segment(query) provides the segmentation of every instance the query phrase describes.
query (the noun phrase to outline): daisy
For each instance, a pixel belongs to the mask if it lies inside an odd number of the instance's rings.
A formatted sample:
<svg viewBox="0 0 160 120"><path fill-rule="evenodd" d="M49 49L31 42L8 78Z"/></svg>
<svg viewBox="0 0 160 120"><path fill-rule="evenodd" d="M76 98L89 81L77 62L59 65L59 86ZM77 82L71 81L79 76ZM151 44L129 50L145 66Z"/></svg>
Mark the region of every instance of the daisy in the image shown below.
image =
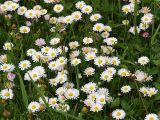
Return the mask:
<svg viewBox="0 0 160 120"><path fill-rule="evenodd" d="M142 93L143 93L143 95L144 97L148 95L148 90L150 90L146 87L141 87L139 91Z"/></svg>
<svg viewBox="0 0 160 120"><path fill-rule="evenodd" d="M150 97L157 94L158 92L158 90L154 88L149 88L148 91L148 96Z"/></svg>
<svg viewBox="0 0 160 120"><path fill-rule="evenodd" d="M71 64L72 66L76 66L81 63L81 59L76 58L72 58L74 59L71 59Z"/></svg>
<svg viewBox="0 0 160 120"><path fill-rule="evenodd" d="M33 56L36 52L36 50L34 49L28 49L27 52L27 56Z"/></svg>
<svg viewBox="0 0 160 120"><path fill-rule="evenodd" d="M52 70L56 70L57 69L57 65L56 61L51 61L48 66L48 68Z"/></svg>
<svg viewBox="0 0 160 120"><path fill-rule="evenodd" d="M131 91L131 87L128 85L123 86L121 88L121 92L124 93L129 93Z"/></svg>
<svg viewBox="0 0 160 120"><path fill-rule="evenodd" d="M30 32L30 28L27 26L23 26L19 28L21 34L22 33L29 33Z"/></svg>
<svg viewBox="0 0 160 120"><path fill-rule="evenodd" d="M90 53L85 54L85 60L88 61L92 60L96 58L96 54L92 52L88 52Z"/></svg>
<svg viewBox="0 0 160 120"><path fill-rule="evenodd" d="M92 14L90 17L90 21L94 22L97 21L103 17L99 14Z"/></svg>
<svg viewBox="0 0 160 120"><path fill-rule="evenodd" d="M126 77L130 76L130 72L126 69L124 68L122 68L118 70L118 75L120 75L122 77Z"/></svg>
<svg viewBox="0 0 160 120"><path fill-rule="evenodd" d="M26 60L22 60L24 61L20 61L19 66L19 67L21 70L25 70L31 67L31 65L30 61Z"/></svg>
<svg viewBox="0 0 160 120"><path fill-rule="evenodd" d="M124 25L128 25L129 24L129 20L123 20L122 23Z"/></svg>
<svg viewBox="0 0 160 120"><path fill-rule="evenodd" d="M110 61L111 60L110 62L112 65L119 66L120 62L119 58L117 57L111 57Z"/></svg>
<svg viewBox="0 0 160 120"><path fill-rule="evenodd" d="M67 89L67 90L64 95L66 95L64 96L68 99L77 99L79 95L79 90L72 88L71 89Z"/></svg>
<svg viewBox="0 0 160 120"><path fill-rule="evenodd" d="M29 102L28 109L29 111L33 113L39 111L40 109L40 104L37 102L31 102L30 104Z"/></svg>
<svg viewBox="0 0 160 120"><path fill-rule="evenodd" d="M43 8L39 5L35 5L33 8L33 10L41 10Z"/></svg>
<svg viewBox="0 0 160 120"><path fill-rule="evenodd" d="M111 32L112 30L113 29L109 26L105 25L104 27L104 31L107 32Z"/></svg>
<svg viewBox="0 0 160 120"><path fill-rule="evenodd" d="M39 48L40 47L46 44L45 40L43 38L38 38L35 42L35 46L36 44Z"/></svg>
<svg viewBox="0 0 160 120"><path fill-rule="evenodd" d="M96 99L96 102L103 105L106 104L106 100L105 95L98 95Z"/></svg>
<svg viewBox="0 0 160 120"><path fill-rule="evenodd" d="M41 10L41 15L43 15L47 14L47 10L45 9L41 9L40 12Z"/></svg>
<svg viewBox="0 0 160 120"><path fill-rule="evenodd" d="M11 64L3 63L5 64L0 65L0 71L7 72L12 72L15 68L15 66Z"/></svg>
<svg viewBox="0 0 160 120"><path fill-rule="evenodd" d="M147 114L144 120L159 120L158 116L154 113L149 113L151 114Z"/></svg>
<svg viewBox="0 0 160 120"><path fill-rule="evenodd" d="M49 23L52 24L56 24L57 22L57 18L56 17L52 17L49 19Z"/></svg>
<svg viewBox="0 0 160 120"><path fill-rule="evenodd" d="M24 15L27 10L28 9L24 6L20 6L22 7L19 7L17 11L18 15Z"/></svg>
<svg viewBox="0 0 160 120"><path fill-rule="evenodd" d="M9 42L7 42L3 45L3 49L6 50L10 50L14 47L13 43Z"/></svg>
<svg viewBox="0 0 160 120"><path fill-rule="evenodd" d="M75 5L77 9L81 9L86 5L84 1L78 1Z"/></svg>
<svg viewBox="0 0 160 120"><path fill-rule="evenodd" d="M73 17L74 21L76 21L81 20L82 16L82 13L78 11L74 11L76 12L73 12L71 16Z"/></svg>
<svg viewBox="0 0 160 120"><path fill-rule="evenodd" d="M91 105L94 104L94 101L91 99L86 99L85 101L84 99L84 104L89 107L93 106Z"/></svg>
<svg viewBox="0 0 160 120"><path fill-rule="evenodd" d="M76 49L79 45L78 41L72 41L74 42L69 42L69 45L70 49Z"/></svg>
<svg viewBox="0 0 160 120"><path fill-rule="evenodd" d="M71 24L73 22L74 18L71 16L68 16L64 17L64 23L67 24Z"/></svg>
<svg viewBox="0 0 160 120"><path fill-rule="evenodd" d="M96 91L97 87L96 83L92 82L90 82L88 83L83 86L82 86L81 90L84 92L88 93L92 93L92 92Z"/></svg>
<svg viewBox="0 0 160 120"><path fill-rule="evenodd" d="M104 29L104 24L100 23L96 23L93 27L93 31L100 32L102 32Z"/></svg>
<svg viewBox="0 0 160 120"><path fill-rule="evenodd" d="M141 18L142 23L146 24L150 24L152 22L153 16L154 15L146 14Z"/></svg>
<svg viewBox="0 0 160 120"><path fill-rule="evenodd" d="M27 18L31 18L32 20L35 16L35 11L31 9L29 11L28 9L25 13L25 17Z"/></svg>
<svg viewBox="0 0 160 120"><path fill-rule="evenodd" d="M56 37L54 39L53 37L50 41L50 45L55 45L59 43L60 43L60 38Z"/></svg>
<svg viewBox="0 0 160 120"><path fill-rule="evenodd" d="M143 56L138 59L138 63L142 65L147 65L145 64L149 63L149 61L150 61L148 57L144 56Z"/></svg>
<svg viewBox="0 0 160 120"><path fill-rule="evenodd" d="M113 78L113 75L111 74L107 71L103 71L100 75L100 79L104 81L110 82Z"/></svg>
<svg viewBox="0 0 160 120"><path fill-rule="evenodd" d="M53 8L53 10L57 13L59 13L63 11L64 7L60 4L56 4Z"/></svg>
<svg viewBox="0 0 160 120"><path fill-rule="evenodd" d="M117 44L117 40L118 42L117 38L113 37L108 38L104 39L104 41L103 42L108 44L106 45L113 45Z"/></svg>
<svg viewBox="0 0 160 120"><path fill-rule="evenodd" d="M86 6L82 7L81 11L82 9L82 13L89 14L92 12L92 7L89 5L84 5Z"/></svg>
<svg viewBox="0 0 160 120"><path fill-rule="evenodd" d="M101 36L104 38L107 38L111 35L107 32L102 32Z"/></svg>
<svg viewBox="0 0 160 120"><path fill-rule="evenodd" d="M85 69L84 72L87 77L90 76L94 75L95 73L95 69L91 67L89 67Z"/></svg>
<svg viewBox="0 0 160 120"><path fill-rule="evenodd" d="M0 91L0 97L3 99L7 99L5 100L9 99L13 99L13 93L12 89L4 89Z"/></svg>
<svg viewBox="0 0 160 120"><path fill-rule="evenodd" d="M141 30L140 29L137 25L136 29L133 25L133 27L130 27L129 32L135 35L136 31L138 32L136 33L140 33Z"/></svg>
<svg viewBox="0 0 160 120"><path fill-rule="evenodd" d="M126 115L125 111L121 109L117 109L112 112L112 117L117 120L124 119Z"/></svg>
<svg viewBox="0 0 160 120"><path fill-rule="evenodd" d="M101 46L102 52L108 55L114 52L115 50L116 49L112 49L114 48L110 46Z"/></svg>
<svg viewBox="0 0 160 120"><path fill-rule="evenodd" d="M94 59L94 64L98 66L98 67L102 67L106 65L106 58L103 56L99 56Z"/></svg>
<svg viewBox="0 0 160 120"><path fill-rule="evenodd" d="M7 63L8 59L7 61L7 55L5 53L4 55L0 55L0 62L1 64L6 63Z"/></svg>
<svg viewBox="0 0 160 120"><path fill-rule="evenodd" d="M89 37L85 37L83 40L83 42L85 45L93 43L93 39Z"/></svg>
<svg viewBox="0 0 160 120"><path fill-rule="evenodd" d="M98 112L102 110L102 105L97 103L96 104L92 104L91 107L91 109L90 110L94 112Z"/></svg>
<svg viewBox="0 0 160 120"><path fill-rule="evenodd" d="M56 98L50 98L49 101L49 106L53 108L57 106L58 99Z"/></svg>

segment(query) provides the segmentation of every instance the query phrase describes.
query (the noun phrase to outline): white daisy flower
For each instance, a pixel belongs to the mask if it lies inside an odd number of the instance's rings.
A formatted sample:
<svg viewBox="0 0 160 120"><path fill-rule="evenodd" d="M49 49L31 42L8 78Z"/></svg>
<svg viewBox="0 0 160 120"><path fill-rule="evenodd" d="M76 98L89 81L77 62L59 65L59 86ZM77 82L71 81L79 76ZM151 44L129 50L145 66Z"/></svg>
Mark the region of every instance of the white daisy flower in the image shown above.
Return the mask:
<svg viewBox="0 0 160 120"><path fill-rule="evenodd" d="M144 120L159 120L158 115L157 115L154 113L149 113L151 114L147 114Z"/></svg>
<svg viewBox="0 0 160 120"><path fill-rule="evenodd" d="M53 10L57 13L59 13L63 11L64 7L60 4L56 4L53 8Z"/></svg>
<svg viewBox="0 0 160 120"><path fill-rule="evenodd" d="M29 111L33 113L39 111L40 109L40 104L37 102L31 102L30 104L29 102L28 109Z"/></svg>
<svg viewBox="0 0 160 120"><path fill-rule="evenodd" d="M4 89L0 91L0 97L3 99L7 99L5 100L9 99L13 99L13 93L12 89Z"/></svg>
<svg viewBox="0 0 160 120"><path fill-rule="evenodd" d="M86 6L82 7L81 11L83 12L81 13L90 14L92 11L92 7L89 5L84 5Z"/></svg>
<svg viewBox="0 0 160 120"><path fill-rule="evenodd" d="M93 31L100 32L102 32L104 29L104 24L100 23L96 23L93 27Z"/></svg>
<svg viewBox="0 0 160 120"><path fill-rule="evenodd" d="M124 93L129 93L131 91L131 87L128 85L123 86L121 88L121 92Z"/></svg>
<svg viewBox="0 0 160 120"><path fill-rule="evenodd" d="M138 59L138 63L142 65L147 65L145 64L149 63L149 61L150 61L148 57L144 56L143 56Z"/></svg>
<svg viewBox="0 0 160 120"><path fill-rule="evenodd" d="M19 28L20 32L21 33L29 33L30 32L30 28L27 26L22 26Z"/></svg>
<svg viewBox="0 0 160 120"><path fill-rule="evenodd" d="M26 60L22 60L24 61L20 61L19 66L19 67L21 70L25 70L31 67L31 65L30 61Z"/></svg>
<svg viewBox="0 0 160 120"><path fill-rule="evenodd" d="M117 109L112 112L112 117L117 120L124 119L126 115L125 111L121 109Z"/></svg>

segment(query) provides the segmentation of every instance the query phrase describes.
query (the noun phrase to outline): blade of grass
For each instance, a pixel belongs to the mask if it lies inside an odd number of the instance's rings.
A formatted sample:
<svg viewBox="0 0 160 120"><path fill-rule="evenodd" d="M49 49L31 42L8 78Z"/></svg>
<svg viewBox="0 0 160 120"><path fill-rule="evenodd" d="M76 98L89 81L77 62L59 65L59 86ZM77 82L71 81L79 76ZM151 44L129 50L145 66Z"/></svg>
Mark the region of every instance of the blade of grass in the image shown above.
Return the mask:
<svg viewBox="0 0 160 120"><path fill-rule="evenodd" d="M160 28L160 23L159 25L151 39L151 45L154 45L156 43L155 40L156 37L158 33Z"/></svg>
<svg viewBox="0 0 160 120"><path fill-rule="evenodd" d="M22 98L25 106L27 109L28 105L28 100L27 93L25 89L24 83L22 77L18 71L17 70L17 74L19 78L21 90L22 94Z"/></svg>

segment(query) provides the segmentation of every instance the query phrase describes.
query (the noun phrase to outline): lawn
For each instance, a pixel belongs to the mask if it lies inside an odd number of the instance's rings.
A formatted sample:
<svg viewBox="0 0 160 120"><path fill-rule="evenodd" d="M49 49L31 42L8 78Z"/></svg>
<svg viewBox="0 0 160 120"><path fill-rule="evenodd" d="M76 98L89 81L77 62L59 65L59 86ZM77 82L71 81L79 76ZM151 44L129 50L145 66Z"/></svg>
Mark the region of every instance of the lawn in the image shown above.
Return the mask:
<svg viewBox="0 0 160 120"><path fill-rule="evenodd" d="M81 1L77 0L14 0L10 1L4 0L0 0L0 119L3 120L64 120L153 120L160 120L160 28L160 0L85 0Z"/></svg>

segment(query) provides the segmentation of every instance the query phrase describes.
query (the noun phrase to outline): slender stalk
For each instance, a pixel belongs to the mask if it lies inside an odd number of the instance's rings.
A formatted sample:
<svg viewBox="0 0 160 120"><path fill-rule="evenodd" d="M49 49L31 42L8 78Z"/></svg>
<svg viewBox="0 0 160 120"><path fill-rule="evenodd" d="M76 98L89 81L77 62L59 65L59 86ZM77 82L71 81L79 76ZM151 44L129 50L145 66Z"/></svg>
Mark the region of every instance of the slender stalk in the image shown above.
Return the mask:
<svg viewBox="0 0 160 120"><path fill-rule="evenodd" d="M139 92L139 88L137 82L134 80L137 90L138 93L144 107L146 113L148 113L148 111L143 99L141 93Z"/></svg>

